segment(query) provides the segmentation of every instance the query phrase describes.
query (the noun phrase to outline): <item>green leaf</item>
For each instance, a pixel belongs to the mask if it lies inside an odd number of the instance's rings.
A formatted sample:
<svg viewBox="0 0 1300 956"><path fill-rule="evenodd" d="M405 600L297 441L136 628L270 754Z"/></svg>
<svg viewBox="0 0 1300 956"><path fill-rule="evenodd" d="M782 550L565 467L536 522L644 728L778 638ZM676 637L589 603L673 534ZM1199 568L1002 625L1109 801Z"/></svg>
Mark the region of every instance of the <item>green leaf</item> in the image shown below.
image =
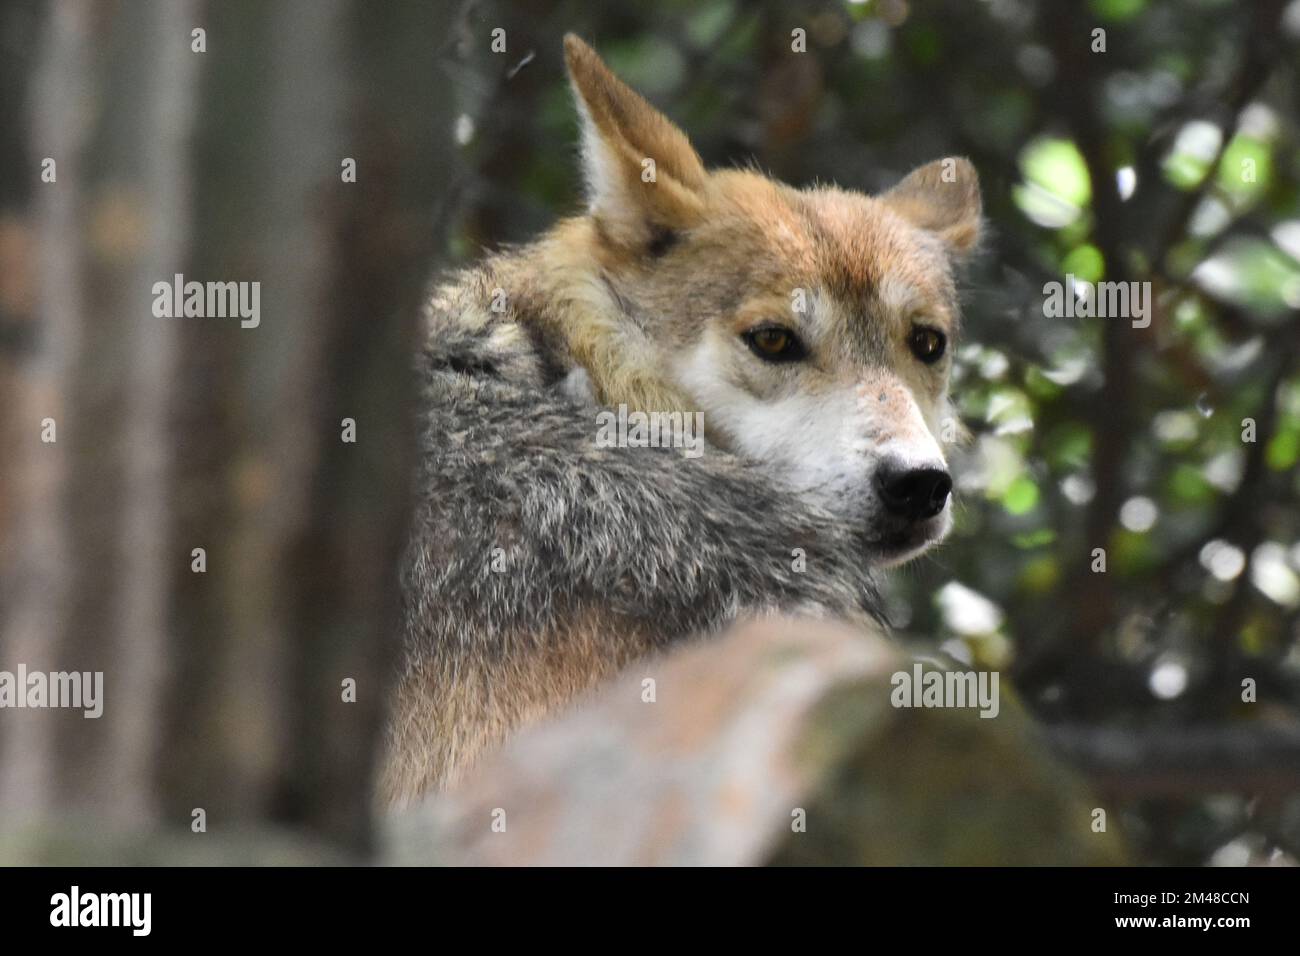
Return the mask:
<svg viewBox="0 0 1300 956"><path fill-rule="evenodd" d="M1006 511L1014 515L1023 515L1033 510L1037 505L1040 495L1039 488L1033 480L1025 476L1021 476L1014 480L1003 495L1002 504Z"/></svg>
<svg viewBox="0 0 1300 956"><path fill-rule="evenodd" d="M1074 275L1076 278L1095 283L1101 281L1105 274L1105 263L1101 252L1096 246L1089 244L1083 244L1074 248L1066 255L1061 264L1063 272Z"/></svg>
<svg viewBox="0 0 1300 956"><path fill-rule="evenodd" d="M1034 531L1013 536L1012 540L1015 547L1027 550L1042 547L1055 541L1057 536L1055 531L1050 528L1041 528Z"/></svg>
<svg viewBox="0 0 1300 956"><path fill-rule="evenodd" d="M1057 138L1043 138L1031 142L1022 153L1020 159L1021 169L1027 181L1075 207L1082 208L1089 204L1091 197L1091 186L1089 173L1082 155L1071 140Z"/></svg>
<svg viewBox="0 0 1300 956"><path fill-rule="evenodd" d="M1285 471L1294 467L1300 459L1300 430L1289 429L1279 433L1270 441L1266 450L1266 462L1269 468L1276 471Z"/></svg>
<svg viewBox="0 0 1300 956"><path fill-rule="evenodd" d="M1257 139L1239 135L1230 142L1224 152L1218 173L1218 183L1226 191L1241 197L1264 193L1272 177L1272 155L1269 144Z"/></svg>
<svg viewBox="0 0 1300 956"><path fill-rule="evenodd" d="M1142 13L1146 6L1146 0L1091 0L1090 7L1095 14L1102 19L1110 21L1127 21L1135 18Z"/></svg>

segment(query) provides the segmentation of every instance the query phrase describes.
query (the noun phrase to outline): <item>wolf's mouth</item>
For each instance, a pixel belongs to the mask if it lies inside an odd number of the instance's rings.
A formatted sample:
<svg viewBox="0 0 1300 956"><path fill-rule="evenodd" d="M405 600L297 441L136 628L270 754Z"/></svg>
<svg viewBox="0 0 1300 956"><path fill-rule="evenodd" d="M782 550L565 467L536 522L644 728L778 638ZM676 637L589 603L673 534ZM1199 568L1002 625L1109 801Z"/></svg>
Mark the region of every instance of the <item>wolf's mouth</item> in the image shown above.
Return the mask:
<svg viewBox="0 0 1300 956"><path fill-rule="evenodd" d="M909 522L888 530L871 541L873 561L884 567L895 567L919 556L942 540L948 532L951 522L948 508L938 514L921 522Z"/></svg>

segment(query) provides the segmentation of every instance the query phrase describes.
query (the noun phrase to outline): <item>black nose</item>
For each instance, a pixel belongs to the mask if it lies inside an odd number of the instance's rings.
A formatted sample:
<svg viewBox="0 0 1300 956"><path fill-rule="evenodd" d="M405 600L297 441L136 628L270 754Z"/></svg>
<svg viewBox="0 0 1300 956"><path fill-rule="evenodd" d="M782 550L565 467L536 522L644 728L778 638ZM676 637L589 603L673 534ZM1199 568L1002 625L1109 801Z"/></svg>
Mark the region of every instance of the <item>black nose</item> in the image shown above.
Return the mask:
<svg viewBox="0 0 1300 956"><path fill-rule="evenodd" d="M945 470L933 468L890 468L886 466L881 469L877 481L880 496L885 506L891 513L916 521L933 517L943 510L952 487L951 478Z"/></svg>

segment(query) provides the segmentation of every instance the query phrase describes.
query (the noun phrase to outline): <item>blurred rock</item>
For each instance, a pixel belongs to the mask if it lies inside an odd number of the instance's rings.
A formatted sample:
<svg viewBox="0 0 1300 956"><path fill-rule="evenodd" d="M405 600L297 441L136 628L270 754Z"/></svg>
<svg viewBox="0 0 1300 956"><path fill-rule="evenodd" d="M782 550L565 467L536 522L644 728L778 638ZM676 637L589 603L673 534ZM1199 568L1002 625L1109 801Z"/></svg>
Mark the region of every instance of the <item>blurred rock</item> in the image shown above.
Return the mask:
<svg viewBox="0 0 1300 956"><path fill-rule="evenodd" d="M554 721L523 732L469 775L458 788L391 817L385 828L385 862L487 865L1021 864L1103 864L1123 861L1115 834L1093 833L1091 809L1071 774L1047 757L1004 685L999 716L981 720L976 709L895 709L890 701L892 675L913 663L883 637L820 621L775 619L740 624L729 633L634 667L591 699ZM647 678L654 681L654 702L645 701Z"/></svg>

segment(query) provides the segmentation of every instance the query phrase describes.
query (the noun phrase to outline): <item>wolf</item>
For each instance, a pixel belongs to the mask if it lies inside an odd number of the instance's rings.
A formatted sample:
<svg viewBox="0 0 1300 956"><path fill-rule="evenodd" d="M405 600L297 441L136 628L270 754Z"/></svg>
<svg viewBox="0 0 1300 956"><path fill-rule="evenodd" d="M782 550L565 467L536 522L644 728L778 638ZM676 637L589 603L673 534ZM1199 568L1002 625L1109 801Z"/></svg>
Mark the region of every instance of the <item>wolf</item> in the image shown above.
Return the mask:
<svg viewBox="0 0 1300 956"><path fill-rule="evenodd" d="M380 777L380 799L397 806L449 784L516 728L554 711L627 665L687 640L715 635L743 617L782 614L834 617L866 627L881 626L876 570L912 558L940 540L951 528L951 482L940 437L949 421L948 381L960 313L954 273L979 242L982 209L976 171L964 158L935 160L876 197L832 187L796 189L748 169L707 170L684 133L612 73L588 44L569 34L564 53L581 125L581 159L589 200L584 214L562 221L532 244L499 253L436 284L426 308L427 336L419 356L422 452L413 530L403 567L405 649ZM600 411L621 408L704 423L703 453L689 458L669 441L653 447L612 447L596 440Z"/></svg>

